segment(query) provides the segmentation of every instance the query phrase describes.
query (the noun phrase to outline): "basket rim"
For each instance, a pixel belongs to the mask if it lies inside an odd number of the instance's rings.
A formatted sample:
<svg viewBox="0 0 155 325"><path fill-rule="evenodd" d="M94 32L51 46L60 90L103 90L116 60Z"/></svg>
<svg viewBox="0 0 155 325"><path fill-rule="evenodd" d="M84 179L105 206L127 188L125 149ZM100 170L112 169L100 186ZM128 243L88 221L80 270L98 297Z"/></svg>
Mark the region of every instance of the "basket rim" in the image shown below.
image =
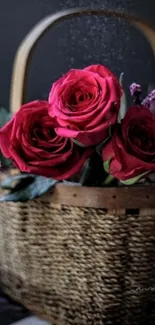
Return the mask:
<svg viewBox="0 0 155 325"><path fill-rule="evenodd" d="M155 185L150 183L150 186L116 187L104 187L106 188L80 186L57 183L52 193L45 195L40 199L43 201L47 201L55 204L59 204L72 206L93 208L104 209L155 209Z"/></svg>

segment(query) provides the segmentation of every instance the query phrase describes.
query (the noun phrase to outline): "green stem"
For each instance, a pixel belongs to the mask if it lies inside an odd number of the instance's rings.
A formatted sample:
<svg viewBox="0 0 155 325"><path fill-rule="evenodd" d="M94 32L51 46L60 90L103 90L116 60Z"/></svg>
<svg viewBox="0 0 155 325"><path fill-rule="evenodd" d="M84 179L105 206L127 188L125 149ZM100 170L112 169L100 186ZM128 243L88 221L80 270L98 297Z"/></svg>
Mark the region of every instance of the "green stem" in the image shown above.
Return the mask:
<svg viewBox="0 0 155 325"><path fill-rule="evenodd" d="M104 183L104 185L107 185L111 183L114 179L115 178L111 175L108 175L105 180Z"/></svg>

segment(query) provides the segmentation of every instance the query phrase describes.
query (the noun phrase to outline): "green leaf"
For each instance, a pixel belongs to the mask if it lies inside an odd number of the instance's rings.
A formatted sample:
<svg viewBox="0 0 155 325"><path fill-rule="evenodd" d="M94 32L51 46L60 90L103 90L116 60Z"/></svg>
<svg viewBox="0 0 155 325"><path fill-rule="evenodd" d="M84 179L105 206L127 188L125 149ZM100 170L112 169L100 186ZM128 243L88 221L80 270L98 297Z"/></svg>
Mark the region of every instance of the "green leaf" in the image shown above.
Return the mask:
<svg viewBox="0 0 155 325"><path fill-rule="evenodd" d="M122 86L123 84L124 73L123 71L120 75L119 80L120 85Z"/></svg>
<svg viewBox="0 0 155 325"><path fill-rule="evenodd" d="M118 117L118 122L121 123L121 121L124 117L127 111L127 97L125 91L123 90L123 93L121 98L120 109ZM121 73L119 80L120 84L122 87L123 88L123 81L124 73Z"/></svg>
<svg viewBox="0 0 155 325"><path fill-rule="evenodd" d="M82 170L79 182L81 185L86 185L87 182L92 172L91 162L91 158L88 158L88 159L85 163Z"/></svg>
<svg viewBox="0 0 155 325"><path fill-rule="evenodd" d="M0 107L0 128L4 126L11 118L11 114L5 109L6 108Z"/></svg>
<svg viewBox="0 0 155 325"><path fill-rule="evenodd" d="M133 185L139 181L142 177L149 173L150 172L147 172L143 173L131 179L125 180L126 181L120 180L120 181L122 184L127 185Z"/></svg>
<svg viewBox="0 0 155 325"><path fill-rule="evenodd" d="M121 98L120 111L119 112L118 121L121 122L121 121L124 117L127 111L127 98L125 93L123 90L123 94Z"/></svg>
<svg viewBox="0 0 155 325"><path fill-rule="evenodd" d="M108 173L109 173L110 165L110 159L106 161L103 163L104 170Z"/></svg>
<svg viewBox="0 0 155 325"><path fill-rule="evenodd" d="M27 176L23 176L22 173L19 178L21 180L22 186L19 185L21 185L20 183L8 194L1 197L0 198L0 202L7 201L11 201L16 202L20 201L24 202L25 201L34 199L42 195L54 187L57 182L57 181L50 178L47 178L30 174L24 174ZM5 181L5 185L9 186L9 183L13 182L18 178L15 176L11 177L10 177ZM24 182L23 183L23 178L25 178ZM4 182L2 185L4 186Z"/></svg>
<svg viewBox="0 0 155 325"><path fill-rule="evenodd" d="M81 143L77 140L73 138L70 139L77 145L77 146L85 148L86 146L85 145Z"/></svg>
<svg viewBox="0 0 155 325"><path fill-rule="evenodd" d="M104 146L108 141L110 138L110 136L108 137L103 141L96 147L96 151L101 157L102 153L101 152Z"/></svg>
<svg viewBox="0 0 155 325"><path fill-rule="evenodd" d="M36 175L32 174L20 174L18 175L7 177L3 180L1 181L0 186L2 189L11 190L15 189L17 184L22 180L27 179L31 179L33 180Z"/></svg>
<svg viewBox="0 0 155 325"><path fill-rule="evenodd" d="M81 184L77 182L75 182L64 180L63 183L68 186L81 186Z"/></svg>
<svg viewBox="0 0 155 325"><path fill-rule="evenodd" d="M111 175L108 175L105 180L103 184L105 185L109 185L114 179L115 178Z"/></svg>
<svg viewBox="0 0 155 325"><path fill-rule="evenodd" d="M0 156L1 168L3 169L4 168L8 168L12 165L12 161L3 156L1 152L0 151Z"/></svg>

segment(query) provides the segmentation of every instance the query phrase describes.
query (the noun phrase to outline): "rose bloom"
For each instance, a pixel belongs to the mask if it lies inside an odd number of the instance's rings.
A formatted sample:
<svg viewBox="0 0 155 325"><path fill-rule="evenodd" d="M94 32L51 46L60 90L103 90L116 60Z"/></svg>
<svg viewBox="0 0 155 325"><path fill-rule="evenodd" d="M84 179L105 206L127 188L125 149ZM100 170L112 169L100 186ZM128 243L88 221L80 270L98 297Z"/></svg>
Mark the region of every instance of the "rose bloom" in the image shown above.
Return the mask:
<svg viewBox="0 0 155 325"><path fill-rule="evenodd" d="M63 138L56 134L54 130L58 125L56 120L48 115L49 106L47 101L34 101L33 102L23 105L17 113L13 117L0 131L0 148L5 157L12 159L16 166L23 172L32 173L48 177L51 177L57 180L66 179L80 171L83 165L92 152L92 149L85 149L77 147L69 138Z"/></svg>
<svg viewBox="0 0 155 325"><path fill-rule="evenodd" d="M118 125L115 133L111 140L103 149L102 156L104 161L109 161L109 173L119 180L128 180L147 172L155 171L155 115L150 112L147 108L140 106L135 107L131 107L128 111L121 125Z"/></svg>
<svg viewBox="0 0 155 325"><path fill-rule="evenodd" d="M120 101L122 94L122 90L116 76L107 68L101 65L93 65L81 70L71 70L61 78L53 84L49 97L49 101L50 107L49 112L50 116L58 118L57 119L59 126L56 130L57 134L64 137L73 138L85 146L90 146L100 144L108 135L109 127L117 122L120 105Z"/></svg>

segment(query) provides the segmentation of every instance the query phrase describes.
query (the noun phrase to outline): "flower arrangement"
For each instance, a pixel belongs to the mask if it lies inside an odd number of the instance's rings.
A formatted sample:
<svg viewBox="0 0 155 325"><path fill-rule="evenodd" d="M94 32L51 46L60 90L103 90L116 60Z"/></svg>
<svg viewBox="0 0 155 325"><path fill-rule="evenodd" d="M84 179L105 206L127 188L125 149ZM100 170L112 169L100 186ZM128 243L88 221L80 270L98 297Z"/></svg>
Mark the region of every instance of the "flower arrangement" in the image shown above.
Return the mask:
<svg viewBox="0 0 155 325"><path fill-rule="evenodd" d="M107 68L101 65L92 65L83 69L72 69L53 84L47 101L42 101L38 100L23 105L19 110L0 130L0 148L3 156L12 161L15 166L25 175L37 175L49 178L55 181L65 181L90 186L106 186L110 183L115 184L124 184L129 185L147 177L155 171L155 89L146 98L142 99L142 93L141 86L135 83L131 85L130 92L133 99L133 104L130 108L126 106L125 95L122 84L122 74L120 80Z"/></svg>

